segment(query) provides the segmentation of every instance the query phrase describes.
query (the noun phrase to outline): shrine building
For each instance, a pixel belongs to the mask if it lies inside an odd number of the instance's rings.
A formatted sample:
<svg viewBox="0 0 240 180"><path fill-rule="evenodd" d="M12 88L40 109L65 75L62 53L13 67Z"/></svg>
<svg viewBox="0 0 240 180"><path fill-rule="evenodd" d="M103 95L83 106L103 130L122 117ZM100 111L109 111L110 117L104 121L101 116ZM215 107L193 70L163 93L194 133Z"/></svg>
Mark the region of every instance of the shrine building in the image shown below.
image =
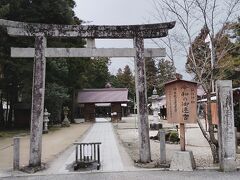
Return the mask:
<svg viewBox="0 0 240 180"><path fill-rule="evenodd" d="M79 90L77 93L76 102L77 106L75 114L76 118L84 118L85 121L94 121L98 117L111 118L111 121L120 121L122 117L128 113L128 89L126 88L116 88L106 87L108 88L96 89L87 89Z"/></svg>

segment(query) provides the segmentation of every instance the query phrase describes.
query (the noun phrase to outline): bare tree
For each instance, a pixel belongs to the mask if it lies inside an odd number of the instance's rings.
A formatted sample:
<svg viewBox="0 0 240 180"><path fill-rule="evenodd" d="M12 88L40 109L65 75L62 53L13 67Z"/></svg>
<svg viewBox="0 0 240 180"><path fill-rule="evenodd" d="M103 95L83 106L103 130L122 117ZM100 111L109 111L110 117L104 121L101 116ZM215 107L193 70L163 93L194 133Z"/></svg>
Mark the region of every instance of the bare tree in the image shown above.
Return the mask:
<svg viewBox="0 0 240 180"><path fill-rule="evenodd" d="M226 38L226 32L229 28L228 23L237 19L236 16L240 9L240 0L191 0L153 0L156 11L156 15L159 19L170 20L174 19L177 20L177 33L174 38L175 42L179 44L185 55L191 63L191 71L195 78L202 86L207 96L207 110L209 131L207 133L204 128L199 128L201 129L211 148L214 163L219 163L218 150L218 142L214 134L214 127L212 123L211 110L211 94L214 90L214 80L219 78L217 75L216 70L223 66L227 66L229 63L219 63L224 59L228 52L235 48L229 44L225 44L222 48L217 49L221 44L223 39ZM197 55L192 46L193 42L197 35L204 26L208 31L210 54L206 48L206 52L200 52L206 55L205 56L202 61L200 67L198 62ZM172 45L166 41L167 47ZM200 127L203 127L200 121L198 121ZM175 52L171 52L172 56ZM166 10L168 14L166 17Z"/></svg>
<svg viewBox="0 0 240 180"><path fill-rule="evenodd" d="M161 43L162 44L167 47L168 50L166 55L171 61L174 66L175 66L174 59L174 51L173 38L174 36L169 35L165 37L167 38L152 39L153 43L159 47L161 47ZM160 22L165 22L167 21L168 13L163 7L158 5L159 2L153 0L153 3L155 8L156 14L152 14L153 18ZM159 9L160 8L162 9Z"/></svg>

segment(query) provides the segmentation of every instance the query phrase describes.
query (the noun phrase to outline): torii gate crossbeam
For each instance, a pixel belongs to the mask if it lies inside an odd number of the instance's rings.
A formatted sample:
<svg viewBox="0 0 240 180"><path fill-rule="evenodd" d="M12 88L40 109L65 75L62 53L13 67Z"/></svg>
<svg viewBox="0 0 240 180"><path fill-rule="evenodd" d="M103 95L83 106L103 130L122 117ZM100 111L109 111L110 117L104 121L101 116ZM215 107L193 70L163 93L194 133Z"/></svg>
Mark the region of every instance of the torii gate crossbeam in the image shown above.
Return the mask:
<svg viewBox="0 0 240 180"><path fill-rule="evenodd" d="M46 48L45 51L45 57L48 58L59 57L57 58L63 57L67 58L74 57L126 57L135 57L136 53L136 49L134 48ZM35 54L35 49L33 48L11 48L11 57L20 58L33 58ZM144 49L144 56L147 57L164 57L166 56L166 52L164 48L147 48L149 49Z"/></svg>

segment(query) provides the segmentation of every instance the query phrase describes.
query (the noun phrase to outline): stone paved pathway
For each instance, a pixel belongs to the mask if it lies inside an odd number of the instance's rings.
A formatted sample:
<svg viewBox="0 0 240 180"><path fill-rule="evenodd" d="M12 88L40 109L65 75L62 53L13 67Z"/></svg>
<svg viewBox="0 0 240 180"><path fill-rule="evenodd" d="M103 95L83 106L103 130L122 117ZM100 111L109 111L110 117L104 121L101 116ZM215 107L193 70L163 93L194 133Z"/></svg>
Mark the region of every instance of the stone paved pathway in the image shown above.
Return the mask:
<svg viewBox="0 0 240 180"><path fill-rule="evenodd" d="M98 118L93 126L81 142L101 142L101 166L100 171L105 171L110 172L117 171L134 170L135 168L129 157L125 151L124 148L119 145L119 143L114 131L112 124L106 119L102 118ZM75 159L75 150L73 147L70 154L69 152L68 158L65 158L65 161L61 167L50 170L51 171L55 171L55 173L65 173L69 172L69 168L68 170L69 165L73 163ZM63 162L64 160L61 161Z"/></svg>

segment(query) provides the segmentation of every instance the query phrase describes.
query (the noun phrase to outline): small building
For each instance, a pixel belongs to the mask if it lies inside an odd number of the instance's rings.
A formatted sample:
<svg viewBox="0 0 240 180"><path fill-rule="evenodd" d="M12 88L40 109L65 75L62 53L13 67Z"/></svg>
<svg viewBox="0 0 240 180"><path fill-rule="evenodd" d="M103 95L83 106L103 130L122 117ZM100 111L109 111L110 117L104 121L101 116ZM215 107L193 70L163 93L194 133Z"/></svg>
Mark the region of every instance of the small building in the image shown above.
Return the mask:
<svg viewBox="0 0 240 180"><path fill-rule="evenodd" d="M86 122L87 121L95 121L96 116L97 117L111 117L112 122L113 121L117 121L121 120L122 116L127 113L127 103L129 102L128 97L128 89L126 88L105 88L101 89L85 89L78 91L76 100L77 106L75 116L77 118L84 118Z"/></svg>

